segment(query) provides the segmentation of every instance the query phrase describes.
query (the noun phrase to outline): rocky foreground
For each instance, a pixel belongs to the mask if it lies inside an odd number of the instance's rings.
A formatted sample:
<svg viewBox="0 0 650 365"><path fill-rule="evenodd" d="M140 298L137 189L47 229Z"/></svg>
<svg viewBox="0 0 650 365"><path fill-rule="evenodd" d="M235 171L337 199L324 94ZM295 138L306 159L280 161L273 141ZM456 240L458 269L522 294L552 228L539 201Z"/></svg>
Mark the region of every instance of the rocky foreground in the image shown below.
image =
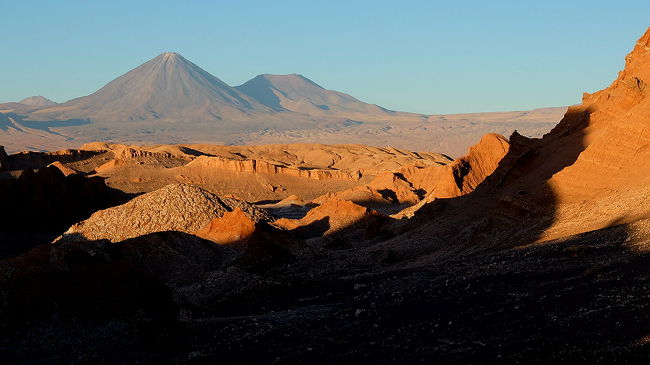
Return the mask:
<svg viewBox="0 0 650 365"><path fill-rule="evenodd" d="M3 199L31 199L32 204L50 207L61 199L77 203L60 218L52 208L36 211L57 224L42 230L44 235L62 235L53 243L15 248L0 263L0 357L5 363L232 363L432 362L459 363L640 362L650 357L650 295L648 291L650 242L650 138L645 131L650 123L650 103L646 86L650 76L650 28L626 59L626 67L611 86L585 98L582 105L570 108L558 125L541 138L486 135L465 157L452 161L440 155L381 149L359 146L266 146L236 149L220 146L150 146L93 145L79 151L42 154L1 155ZM17 209L12 222L30 222L26 226L3 224L3 232L27 240L41 221L27 220L29 212ZM248 191L230 195L237 180ZM54 181L60 189L44 194Z"/></svg>

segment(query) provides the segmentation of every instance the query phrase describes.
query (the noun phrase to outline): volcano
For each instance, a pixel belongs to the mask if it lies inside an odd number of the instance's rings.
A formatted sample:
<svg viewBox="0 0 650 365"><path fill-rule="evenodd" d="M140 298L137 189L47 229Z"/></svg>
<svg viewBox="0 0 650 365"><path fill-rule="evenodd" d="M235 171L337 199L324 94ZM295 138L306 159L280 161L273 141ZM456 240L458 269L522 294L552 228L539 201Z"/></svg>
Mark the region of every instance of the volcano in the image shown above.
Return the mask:
<svg viewBox="0 0 650 365"><path fill-rule="evenodd" d="M344 116L353 118L360 115L368 116L368 115L389 117L397 113L376 105L363 102L345 93L325 89L311 80L299 74L280 75L262 74L235 88L243 93L276 111L291 111L304 114L323 116L331 115Z"/></svg>
<svg viewBox="0 0 650 365"><path fill-rule="evenodd" d="M238 120L259 112L268 113L273 110L248 97L236 89L229 86L217 78L177 53L169 52L160 55L119 77L89 96L81 97L56 106L39 110L30 116L37 120L47 120L88 119L101 122L124 122L155 119L174 121L211 121L224 119Z"/></svg>

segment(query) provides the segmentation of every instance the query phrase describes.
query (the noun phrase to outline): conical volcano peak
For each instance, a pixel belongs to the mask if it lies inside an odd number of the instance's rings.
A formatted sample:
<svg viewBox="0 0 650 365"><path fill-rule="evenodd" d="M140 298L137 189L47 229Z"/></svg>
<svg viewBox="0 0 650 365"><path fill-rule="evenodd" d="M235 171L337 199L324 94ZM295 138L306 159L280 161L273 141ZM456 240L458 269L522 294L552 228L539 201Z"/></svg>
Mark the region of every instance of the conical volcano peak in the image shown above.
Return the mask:
<svg viewBox="0 0 650 365"><path fill-rule="evenodd" d="M164 61L176 61L181 60L186 62L190 62L178 53L174 52L165 52L161 54L156 58L162 59Z"/></svg>
<svg viewBox="0 0 650 365"><path fill-rule="evenodd" d="M151 61L162 64L170 62L174 64L179 63L183 64L184 63L192 65L194 65L193 63L188 60L178 53L174 52L165 52L160 54Z"/></svg>
<svg viewBox="0 0 650 365"><path fill-rule="evenodd" d="M164 52L112 81L93 94L67 102L55 110L57 118L88 118L96 121L123 122L145 120L149 119L177 121L212 121L224 119L239 120L247 118L251 112L269 112L268 108L255 102L239 91L231 87L176 52ZM48 113L51 109L42 109L38 113Z"/></svg>

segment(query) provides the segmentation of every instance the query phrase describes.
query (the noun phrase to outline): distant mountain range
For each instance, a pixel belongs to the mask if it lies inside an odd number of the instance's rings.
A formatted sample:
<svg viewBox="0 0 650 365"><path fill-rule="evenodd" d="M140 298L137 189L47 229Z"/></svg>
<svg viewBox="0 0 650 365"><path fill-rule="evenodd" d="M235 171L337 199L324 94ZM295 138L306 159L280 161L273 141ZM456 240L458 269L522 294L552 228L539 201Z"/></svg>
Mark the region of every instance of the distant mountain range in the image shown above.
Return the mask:
<svg viewBox="0 0 650 365"><path fill-rule="evenodd" d="M92 94L60 104L47 103L44 98L37 103L21 103L44 108L29 113L30 119L43 121L56 120L87 119L98 122L127 122L145 120L162 120L189 123L211 121L231 121L248 120L264 115L283 113L296 113L319 116L354 117L369 115L390 116L395 113L380 107L362 102L346 94L325 89L301 75L260 75L238 87L232 87L178 54L170 52L160 55L119 77Z"/></svg>
<svg viewBox="0 0 650 365"><path fill-rule="evenodd" d="M169 52L161 54L112 81L94 93L59 104L38 95L14 103L0 104L0 143L7 146L8 150L61 148L95 140L128 143L167 143L204 142L228 144L279 143L303 142L360 143L375 145L386 145L415 150L425 149L459 156L485 132L509 133L513 128L531 134L543 133L559 120L565 108L526 112L518 112L505 118L503 113L493 114L494 118L484 118L491 113L471 114L450 124L448 118L394 111L361 101L344 93L325 89L302 75L260 75L239 86L233 87L176 53ZM458 144L458 132L467 138Z"/></svg>

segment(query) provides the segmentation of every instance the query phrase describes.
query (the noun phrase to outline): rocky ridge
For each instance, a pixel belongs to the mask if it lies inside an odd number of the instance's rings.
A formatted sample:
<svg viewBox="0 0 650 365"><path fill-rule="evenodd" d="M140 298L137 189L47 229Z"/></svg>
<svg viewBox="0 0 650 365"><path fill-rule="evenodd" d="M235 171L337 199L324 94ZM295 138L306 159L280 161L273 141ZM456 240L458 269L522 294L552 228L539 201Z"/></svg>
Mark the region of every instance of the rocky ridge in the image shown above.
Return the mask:
<svg viewBox="0 0 650 365"><path fill-rule="evenodd" d="M235 172L242 172L272 174L274 175L278 174L318 180L333 179L346 179L356 181L360 180L361 176L361 172L357 170L350 172L338 170L312 169L303 169L273 164L268 162L259 160L229 159L221 157L216 157L200 156L196 159L184 166L183 170L223 170Z"/></svg>
<svg viewBox="0 0 650 365"><path fill-rule="evenodd" d="M632 223L650 215L650 210L641 202L647 194L647 187L650 177L650 137L646 133L650 112L650 100L644 86L650 75L650 29L647 30L627 57L625 68L610 86L592 95L586 93L582 105L571 107L557 126L541 138L528 138L517 133L511 135L506 153L500 160L495 155L490 165L496 167L491 175L476 187L472 193L457 198L435 199L412 208L418 210L407 234L400 235L377 246L373 250L397 252L407 261L421 256L420 264L424 265L440 258L547 242L569 236L620 226L634 229Z"/></svg>
<svg viewBox="0 0 650 365"><path fill-rule="evenodd" d="M177 231L193 234L206 226L214 219L220 217L225 213L234 209L239 208L255 221L272 219L267 213L245 202L233 198L219 197L205 190L194 186L183 184L175 184L135 198L125 204L94 213L90 218L74 225L59 238L56 242L82 240L107 240L115 242L151 233L167 231Z"/></svg>
<svg viewBox="0 0 650 365"><path fill-rule="evenodd" d="M471 147L467 155L448 164L424 166L415 164L401 167L391 172L384 172L365 185L358 186L347 190L328 194L314 199L313 203L320 204L332 198L352 201L358 204L381 210L398 218L409 217L423 206L437 199L458 197L472 192L489 176L496 170L502 158L509 152L509 141L502 136L494 134L487 134L477 144Z"/></svg>

